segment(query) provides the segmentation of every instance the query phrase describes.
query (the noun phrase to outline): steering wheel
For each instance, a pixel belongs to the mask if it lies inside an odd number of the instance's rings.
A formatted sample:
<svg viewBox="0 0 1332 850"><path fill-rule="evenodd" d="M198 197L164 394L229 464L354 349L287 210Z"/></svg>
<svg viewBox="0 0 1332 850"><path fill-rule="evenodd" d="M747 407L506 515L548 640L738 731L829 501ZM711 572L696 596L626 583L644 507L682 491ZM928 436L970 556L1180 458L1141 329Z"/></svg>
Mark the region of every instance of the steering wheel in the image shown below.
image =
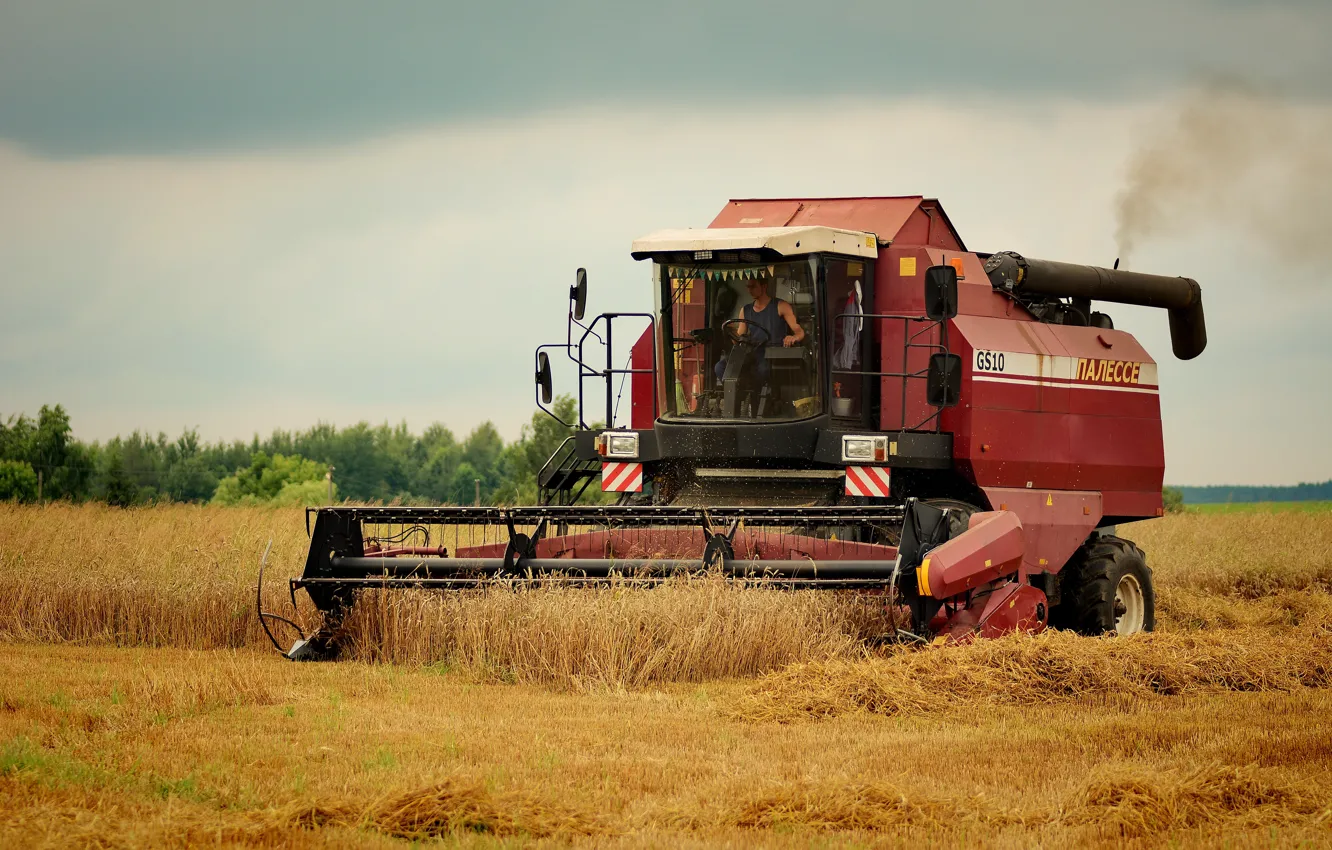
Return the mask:
<svg viewBox="0 0 1332 850"><path fill-rule="evenodd" d="M747 321L742 318L734 318L722 324L721 329L731 342L738 345L745 345L756 348L767 345L770 340L766 329L752 321ZM748 324L747 333L741 335L738 331L738 325ZM756 340L754 334L755 330L761 333L762 337Z"/></svg>

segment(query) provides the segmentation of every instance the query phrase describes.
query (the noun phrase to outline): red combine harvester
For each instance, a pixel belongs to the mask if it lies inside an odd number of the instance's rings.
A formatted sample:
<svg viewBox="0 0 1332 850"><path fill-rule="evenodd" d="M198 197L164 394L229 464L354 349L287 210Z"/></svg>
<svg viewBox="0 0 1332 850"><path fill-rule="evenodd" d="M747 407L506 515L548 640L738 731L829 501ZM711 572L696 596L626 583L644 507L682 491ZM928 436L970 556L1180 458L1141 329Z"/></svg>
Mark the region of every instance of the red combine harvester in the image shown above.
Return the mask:
<svg viewBox="0 0 1332 850"><path fill-rule="evenodd" d="M324 626L286 652L293 659L336 654L339 624L362 588L473 588L497 580L583 584L620 580L652 584L677 575L712 571L753 585L879 592L911 622L901 633L921 640L963 640L1055 625L1089 633L1150 631L1155 616L1151 575L1140 549L1113 534L1115 524L1161 516L1164 461L1156 364L1138 342L1092 306L1117 303L1165 308L1177 358L1192 359L1207 344L1200 289L1196 281L967 250L937 201L920 197L731 200L707 229L661 231L633 242L632 256L651 263L653 313L605 313L584 324L587 278L579 269L565 342L537 349L538 403L550 412L552 352L575 362L579 376L576 431L539 474L540 505L508 508L341 507L312 510L311 547L304 572L291 589L304 588L324 615ZM604 384L607 427L588 427L583 402L586 383ZM612 384L631 385L631 427L615 427ZM645 326L624 369L613 344L626 322ZM580 496L599 478L602 490L622 493L616 505L580 504Z"/></svg>

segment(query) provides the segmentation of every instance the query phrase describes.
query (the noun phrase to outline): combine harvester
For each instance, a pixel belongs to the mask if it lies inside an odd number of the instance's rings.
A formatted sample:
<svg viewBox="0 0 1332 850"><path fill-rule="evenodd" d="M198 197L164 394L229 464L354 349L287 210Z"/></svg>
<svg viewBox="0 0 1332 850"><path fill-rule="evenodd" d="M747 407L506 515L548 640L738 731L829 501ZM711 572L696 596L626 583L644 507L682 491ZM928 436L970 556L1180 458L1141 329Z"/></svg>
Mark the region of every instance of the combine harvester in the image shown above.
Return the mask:
<svg viewBox="0 0 1332 850"><path fill-rule="evenodd" d="M583 323L588 284L582 269L572 290L567 341L536 349L537 403L551 412L551 353L573 360L579 377L576 432L539 473L540 504L528 507L332 507L308 511L309 556L291 590L304 589L323 615L323 626L285 653L292 658L325 658L337 653L340 624L361 590L377 588L469 589L499 580L553 584L656 583L677 575L716 573L751 585L878 592L911 622L906 637L963 641L1055 625L1090 634L1151 631L1155 615L1151 575L1140 549L1113 534L1115 524L1161 516L1164 460L1156 364L1144 349L1092 302L1164 307L1177 358L1194 359L1207 344L1200 289L1196 281L967 250L937 201L920 197L731 200L707 229L660 231L633 242L632 257L651 263L653 313L607 313ZM630 383L632 427L588 427L584 389L604 384L605 422L615 424L611 388ZM581 494L599 477L602 489L622 493L616 505L579 504ZM627 368L616 368L627 322L632 346Z"/></svg>

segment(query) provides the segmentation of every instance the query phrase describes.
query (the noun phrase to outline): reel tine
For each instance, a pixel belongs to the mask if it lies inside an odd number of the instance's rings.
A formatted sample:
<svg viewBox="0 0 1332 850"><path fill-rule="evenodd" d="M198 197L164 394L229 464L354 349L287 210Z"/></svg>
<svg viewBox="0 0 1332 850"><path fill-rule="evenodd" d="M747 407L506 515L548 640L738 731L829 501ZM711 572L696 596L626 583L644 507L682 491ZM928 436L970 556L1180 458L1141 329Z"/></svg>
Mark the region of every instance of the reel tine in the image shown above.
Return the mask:
<svg viewBox="0 0 1332 850"><path fill-rule="evenodd" d="M284 623L295 630L302 640L305 640L304 632L296 623L289 619L276 614L265 612L262 608L262 600L263 578L268 558L272 548L273 542L270 537L262 557L256 589L256 613L261 626L276 650L285 657L289 654L279 643L266 623L270 619ZM295 611L294 584L292 590L293 614Z"/></svg>

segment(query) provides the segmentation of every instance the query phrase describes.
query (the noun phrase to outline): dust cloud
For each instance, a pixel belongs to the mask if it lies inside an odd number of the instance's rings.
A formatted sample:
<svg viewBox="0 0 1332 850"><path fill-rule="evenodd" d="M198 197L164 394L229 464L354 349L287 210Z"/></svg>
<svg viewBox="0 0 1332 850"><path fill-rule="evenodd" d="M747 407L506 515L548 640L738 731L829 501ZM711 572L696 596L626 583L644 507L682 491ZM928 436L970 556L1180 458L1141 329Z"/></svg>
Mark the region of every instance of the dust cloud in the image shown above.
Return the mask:
<svg viewBox="0 0 1332 850"><path fill-rule="evenodd" d="M1332 109L1325 104L1299 103L1273 93L1233 84L1215 84L1190 92L1172 107L1167 118L1146 127L1128 161L1126 184L1117 199L1117 237L1120 256L1130 268L1133 255L1146 241L1185 234L1202 227L1218 225L1245 235L1275 261L1289 268L1307 268L1323 257L1328 233L1332 226Z"/></svg>

